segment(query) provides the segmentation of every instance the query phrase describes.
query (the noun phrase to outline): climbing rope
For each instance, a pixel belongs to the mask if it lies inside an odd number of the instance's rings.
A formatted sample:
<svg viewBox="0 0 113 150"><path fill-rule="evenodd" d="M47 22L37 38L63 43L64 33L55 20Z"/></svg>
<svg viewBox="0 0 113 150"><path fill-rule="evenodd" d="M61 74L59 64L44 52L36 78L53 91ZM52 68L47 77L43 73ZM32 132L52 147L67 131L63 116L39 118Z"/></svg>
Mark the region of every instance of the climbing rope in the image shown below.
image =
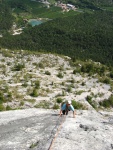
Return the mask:
<svg viewBox="0 0 113 150"><path fill-rule="evenodd" d="M59 126L59 128L58 128L56 133L53 139L52 140L48 150L52 150L53 145L56 139L61 128L63 123L64 123L65 119L66 119L66 115L61 118L63 118L61 124ZM60 118L59 116L58 120Z"/></svg>

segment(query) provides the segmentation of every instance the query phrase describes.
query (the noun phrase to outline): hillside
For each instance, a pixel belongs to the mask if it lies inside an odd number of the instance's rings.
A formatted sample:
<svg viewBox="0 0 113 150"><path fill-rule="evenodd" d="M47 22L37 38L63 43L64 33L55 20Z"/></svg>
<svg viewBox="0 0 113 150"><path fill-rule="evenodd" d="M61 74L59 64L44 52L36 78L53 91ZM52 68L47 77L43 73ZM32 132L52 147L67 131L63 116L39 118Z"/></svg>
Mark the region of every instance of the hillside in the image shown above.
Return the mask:
<svg viewBox="0 0 113 150"><path fill-rule="evenodd" d="M24 30L22 34L13 36L14 35L8 35L0 39L1 48L2 47L4 47L14 49L27 49L37 51L54 52L60 54L67 55L75 60L78 59L84 60L91 59L95 61L98 61L104 64L111 66L113 65L113 41L112 43L113 35L113 25L112 27L113 22L112 18L113 14L112 12L103 11L99 11L92 14L85 13L73 16L55 19L56 20L49 21L38 26L33 27L29 27Z"/></svg>
<svg viewBox="0 0 113 150"><path fill-rule="evenodd" d="M113 134L113 117L112 119L113 111L113 74L112 69L98 62L93 62L91 59L85 62L79 61L73 62L70 57L61 55L51 54L38 53L29 51L1 49L0 52L0 126L1 130L0 143L0 149L5 150L15 149L17 150L21 149L30 150L52 150L62 150L66 149L71 150L78 150L82 148L84 150L90 150L91 146L93 150L107 150L105 149L112 150L113 146L112 140ZM67 100L71 100L74 107L76 111L76 116L74 119L71 111L68 116L59 117L60 106L62 102Z"/></svg>
<svg viewBox="0 0 113 150"><path fill-rule="evenodd" d="M100 0L96 1L94 0L91 2L88 0L84 0L70 1L69 3L73 5L76 9L75 10L71 9L65 9L60 6L60 4L54 1L49 1L48 7L44 2L24 0L24 1L17 0L15 1L11 0L5 1L0 4L0 10L2 15L0 15L1 24L0 33L0 48L19 49L24 49L38 51L42 51L56 53L60 54L67 55L75 60L78 59L84 60L91 59L95 61L98 61L109 66L113 66L113 41L112 43L113 35L113 28L112 26L113 22L112 18L113 14L112 5L112 1L105 1L107 0L102 1ZM45 19L44 23L37 26L33 27L29 25L29 19ZM63 1L63 5L67 6L68 1ZM15 35L15 31L19 35Z"/></svg>
<svg viewBox="0 0 113 150"><path fill-rule="evenodd" d="M16 51L11 51L2 49L0 55L0 62L1 60L0 69L0 111L6 110L17 109L34 108L32 107L38 108L59 109L61 103L66 100L71 99L73 104L75 108L88 109L91 104L95 109L99 109L104 107L109 108L113 106L113 98L112 94L113 90L113 72L112 68L109 68L98 63L93 62L90 60L86 62L77 61L73 63L70 57L64 56L60 56L51 54L35 53L34 54L29 51L22 51L24 50Z"/></svg>
<svg viewBox="0 0 113 150"><path fill-rule="evenodd" d="M113 66L113 12L113 5L111 0L71 0L69 1L65 0L61 1L66 8L59 7L59 1L49 0L45 2L41 1L21 0L1 0L0 3L0 130L0 150L82 150L113 150ZM74 107L76 114L74 119L71 111L65 116L59 116L60 109L62 102L65 102L70 99ZM44 19L46 21L38 26L33 27L28 23L30 19ZM71 4L75 6L75 10L67 9L67 2L71 7Z"/></svg>

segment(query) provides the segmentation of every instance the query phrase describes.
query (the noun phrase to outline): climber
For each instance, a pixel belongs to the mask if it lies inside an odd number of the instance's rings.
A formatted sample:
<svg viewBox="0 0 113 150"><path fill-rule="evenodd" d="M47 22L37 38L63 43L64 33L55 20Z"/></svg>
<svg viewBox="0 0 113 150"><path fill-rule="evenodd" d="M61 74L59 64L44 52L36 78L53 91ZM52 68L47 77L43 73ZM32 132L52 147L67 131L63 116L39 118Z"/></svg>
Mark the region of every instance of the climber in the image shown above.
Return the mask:
<svg viewBox="0 0 113 150"><path fill-rule="evenodd" d="M63 115L68 115L68 111L72 110L73 112L73 116L75 119L75 112L74 108L71 103L71 101L67 101L67 102L62 105L61 106L60 115L61 117L63 113Z"/></svg>

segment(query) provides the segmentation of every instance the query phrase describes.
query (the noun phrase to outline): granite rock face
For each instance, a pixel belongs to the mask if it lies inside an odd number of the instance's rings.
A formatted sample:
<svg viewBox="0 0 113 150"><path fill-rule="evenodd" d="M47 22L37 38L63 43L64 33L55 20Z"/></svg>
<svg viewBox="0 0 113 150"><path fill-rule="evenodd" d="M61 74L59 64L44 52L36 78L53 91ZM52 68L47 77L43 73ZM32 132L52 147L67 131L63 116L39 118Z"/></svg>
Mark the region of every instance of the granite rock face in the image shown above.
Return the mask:
<svg viewBox="0 0 113 150"><path fill-rule="evenodd" d="M101 114L93 110L91 111L77 111L77 114L75 119L70 116L70 115L66 117L66 121L65 122L62 126L62 128L55 141L53 145L53 150L65 150L63 149L70 150L108 150L112 150L113 148L113 119L112 114L113 116L113 111L111 114L107 115L101 113Z"/></svg>
<svg viewBox="0 0 113 150"><path fill-rule="evenodd" d="M97 112L94 110L77 110L76 112L76 116L74 119L71 111L67 116L65 116L59 117L59 111L39 109L31 108L33 109L19 110L3 112L0 113L0 149L3 150L31 150L29 149L38 150L81 150L112 150L113 148L113 117L112 119L113 112L112 112L108 114L104 112Z"/></svg>
<svg viewBox="0 0 113 150"><path fill-rule="evenodd" d="M60 123L60 119L56 112L48 110L36 109L28 109L26 110L21 110L4 112L0 113L0 150L26 150L31 149L44 150L48 149L55 133Z"/></svg>

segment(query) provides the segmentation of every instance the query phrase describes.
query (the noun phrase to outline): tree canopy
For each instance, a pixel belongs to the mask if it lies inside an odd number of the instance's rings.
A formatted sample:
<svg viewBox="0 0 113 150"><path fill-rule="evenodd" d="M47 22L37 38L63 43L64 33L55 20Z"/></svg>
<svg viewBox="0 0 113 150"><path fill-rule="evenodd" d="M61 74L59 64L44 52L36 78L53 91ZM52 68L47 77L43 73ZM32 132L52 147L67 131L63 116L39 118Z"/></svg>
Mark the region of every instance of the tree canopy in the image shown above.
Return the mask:
<svg viewBox="0 0 113 150"><path fill-rule="evenodd" d="M41 25L33 27L29 27L24 30L24 32L20 35L14 36L8 35L8 36L1 39L0 38L0 43L2 47L21 49L36 50L38 51L43 50L49 52L53 52L70 56L74 58L75 59L92 59L95 61L99 61L106 64L111 65L113 64L113 41L112 43L113 35L113 13L111 12L103 11L99 11L92 14L85 13L74 16L67 17L63 18L58 18L54 20L46 22Z"/></svg>

